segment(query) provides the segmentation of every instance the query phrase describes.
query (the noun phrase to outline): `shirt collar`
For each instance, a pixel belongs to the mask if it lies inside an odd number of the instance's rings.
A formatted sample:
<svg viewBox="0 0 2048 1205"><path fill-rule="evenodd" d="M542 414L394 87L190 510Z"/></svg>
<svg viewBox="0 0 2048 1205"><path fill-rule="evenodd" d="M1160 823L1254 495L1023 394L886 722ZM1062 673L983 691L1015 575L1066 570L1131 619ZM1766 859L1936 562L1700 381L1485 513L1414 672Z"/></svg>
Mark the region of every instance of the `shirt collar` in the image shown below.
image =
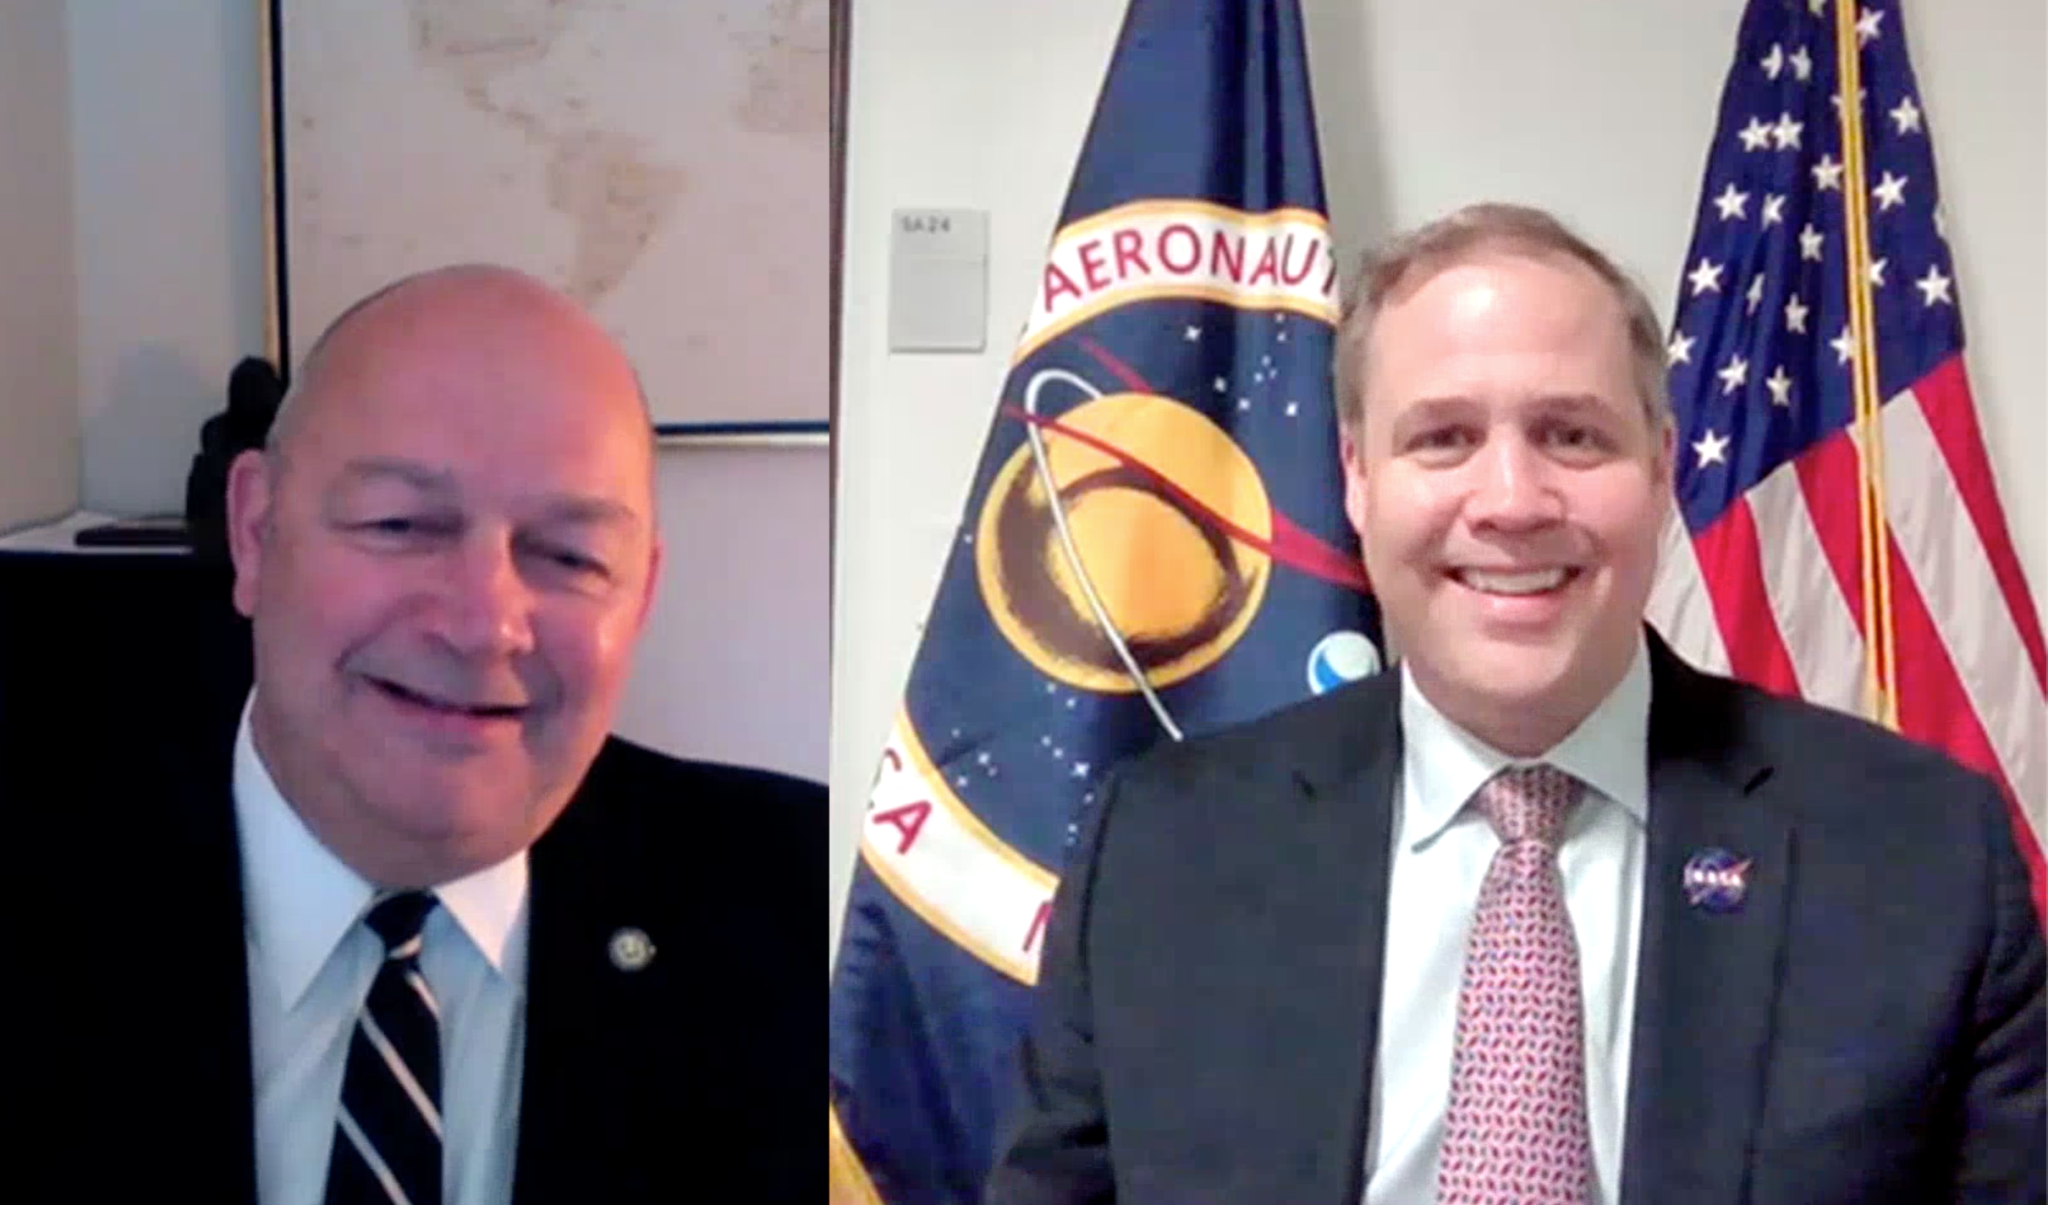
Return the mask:
<svg viewBox="0 0 2048 1205"><path fill-rule="evenodd" d="M1621 805L1639 825L1646 823L1648 782L1647 761L1650 678L1646 640L1639 632L1630 665L1620 682L1578 726L1550 749L1535 758L1514 758L1492 747L1444 715L1419 689L1404 659L1401 665L1401 718L1404 744L1403 767L1405 788L1401 827L1401 845L1413 849L1430 841L1450 825L1480 786L1508 765L1543 761L1580 779L1596 794Z"/></svg>
<svg viewBox="0 0 2048 1205"><path fill-rule="evenodd" d="M253 690L240 718L234 756L232 786L240 846L247 928L259 961L270 969L286 1008L293 1008L376 894L374 886L338 858L315 837L280 792L252 741ZM499 975L518 990L524 983L524 948L512 939L526 904L529 867L523 850L505 860L433 889L445 911Z"/></svg>

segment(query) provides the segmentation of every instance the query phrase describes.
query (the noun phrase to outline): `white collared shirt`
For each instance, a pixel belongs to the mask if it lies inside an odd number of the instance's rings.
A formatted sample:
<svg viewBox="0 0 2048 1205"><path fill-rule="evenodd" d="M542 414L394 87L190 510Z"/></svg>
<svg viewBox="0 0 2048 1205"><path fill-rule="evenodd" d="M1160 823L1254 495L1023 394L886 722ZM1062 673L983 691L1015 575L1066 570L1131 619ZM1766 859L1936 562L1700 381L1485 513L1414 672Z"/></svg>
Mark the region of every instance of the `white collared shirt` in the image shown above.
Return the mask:
<svg viewBox="0 0 2048 1205"><path fill-rule="evenodd" d="M285 801L256 751L246 705L235 749L233 791L241 851L249 980L258 1194L261 1205L321 1205L346 1058L359 1011L384 954L381 941L360 922L374 888L320 843ZM440 1004L443 1064L444 1179L449 1205L509 1205L515 1159L526 1006L527 864L524 853L436 889L441 904L426 921L419 967Z"/></svg>
<svg viewBox="0 0 2048 1205"><path fill-rule="evenodd" d="M1650 691L1647 648L1642 640L1622 682L1578 728L1538 759L1511 759L1460 728L1429 703L1402 665L1403 762L1396 797L1383 983L1366 1158L1366 1205L1425 1205L1436 1200L1435 1182L1449 1089L1458 995L1468 933L1481 882L1500 842L1486 819L1467 804L1481 784L1507 765L1540 760L1572 774L1590 786L1560 840L1559 863L1580 955L1590 1136L1595 1174L1591 1205L1617 1202L1638 954L1648 796L1647 733Z"/></svg>

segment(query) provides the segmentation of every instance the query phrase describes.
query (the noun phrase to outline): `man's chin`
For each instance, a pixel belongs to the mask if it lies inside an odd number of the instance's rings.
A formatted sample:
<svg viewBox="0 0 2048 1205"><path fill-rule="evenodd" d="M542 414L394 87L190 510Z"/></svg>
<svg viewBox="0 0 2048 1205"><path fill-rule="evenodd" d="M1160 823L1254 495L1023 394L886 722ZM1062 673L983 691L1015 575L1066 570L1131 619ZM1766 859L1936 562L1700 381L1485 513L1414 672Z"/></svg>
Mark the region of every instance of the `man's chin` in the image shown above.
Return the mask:
<svg viewBox="0 0 2048 1205"><path fill-rule="evenodd" d="M1471 633L1457 653L1465 679L1479 689L1490 689L1520 697L1542 692L1568 676L1573 659L1572 641L1567 633L1553 629L1482 628Z"/></svg>
<svg viewBox="0 0 2048 1205"><path fill-rule="evenodd" d="M1547 643L1473 638L1457 651L1454 673L1438 675L1444 693L1454 697L1460 710L1497 717L1505 715L1537 718L1547 711L1567 711L1571 663L1568 653ZM1417 675L1427 684L1427 675Z"/></svg>
<svg viewBox="0 0 2048 1205"><path fill-rule="evenodd" d="M393 860L413 866L416 875L437 884L451 881L504 861L530 844L530 835L523 821L501 814L487 816L474 814L420 816L416 814L403 817L403 828L394 827L393 839L388 842Z"/></svg>
<svg viewBox="0 0 2048 1205"><path fill-rule="evenodd" d="M404 783L365 784L368 809L394 838L423 845L459 845L506 826L508 821L527 812L531 791L528 776L471 773L480 767L442 768L437 774L432 768L409 775Z"/></svg>

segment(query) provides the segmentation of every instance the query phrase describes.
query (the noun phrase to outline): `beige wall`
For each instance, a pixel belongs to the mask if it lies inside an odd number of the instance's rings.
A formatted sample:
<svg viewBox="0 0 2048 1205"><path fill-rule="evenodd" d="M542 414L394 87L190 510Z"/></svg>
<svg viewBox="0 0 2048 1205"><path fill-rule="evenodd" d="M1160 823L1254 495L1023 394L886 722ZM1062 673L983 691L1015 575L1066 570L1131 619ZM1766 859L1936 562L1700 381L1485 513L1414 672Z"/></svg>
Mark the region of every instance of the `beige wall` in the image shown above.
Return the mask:
<svg viewBox="0 0 2048 1205"><path fill-rule="evenodd" d="M73 250L72 175L67 98L66 10L57 4L0 4L0 530L24 526L68 512L77 505L80 491L81 435L77 391L77 309Z"/></svg>

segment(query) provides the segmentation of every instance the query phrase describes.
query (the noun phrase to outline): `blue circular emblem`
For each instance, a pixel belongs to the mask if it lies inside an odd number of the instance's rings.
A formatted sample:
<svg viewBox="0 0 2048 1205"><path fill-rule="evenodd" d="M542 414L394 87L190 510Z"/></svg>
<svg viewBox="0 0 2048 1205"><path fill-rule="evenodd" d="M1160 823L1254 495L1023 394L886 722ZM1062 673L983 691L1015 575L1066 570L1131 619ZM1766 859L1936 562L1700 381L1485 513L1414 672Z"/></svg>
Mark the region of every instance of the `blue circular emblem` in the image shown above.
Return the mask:
<svg viewBox="0 0 2048 1205"><path fill-rule="evenodd" d="M1361 633L1349 630L1336 630L1322 637L1312 649L1306 662L1306 677L1311 691L1318 695L1377 672L1382 668L1378 651L1370 639Z"/></svg>
<svg viewBox="0 0 2048 1205"><path fill-rule="evenodd" d="M1723 849L1709 848L1696 853L1686 862L1682 876L1682 887L1689 904L1712 913L1723 914L1739 910L1747 891L1747 876L1753 860L1737 856Z"/></svg>

